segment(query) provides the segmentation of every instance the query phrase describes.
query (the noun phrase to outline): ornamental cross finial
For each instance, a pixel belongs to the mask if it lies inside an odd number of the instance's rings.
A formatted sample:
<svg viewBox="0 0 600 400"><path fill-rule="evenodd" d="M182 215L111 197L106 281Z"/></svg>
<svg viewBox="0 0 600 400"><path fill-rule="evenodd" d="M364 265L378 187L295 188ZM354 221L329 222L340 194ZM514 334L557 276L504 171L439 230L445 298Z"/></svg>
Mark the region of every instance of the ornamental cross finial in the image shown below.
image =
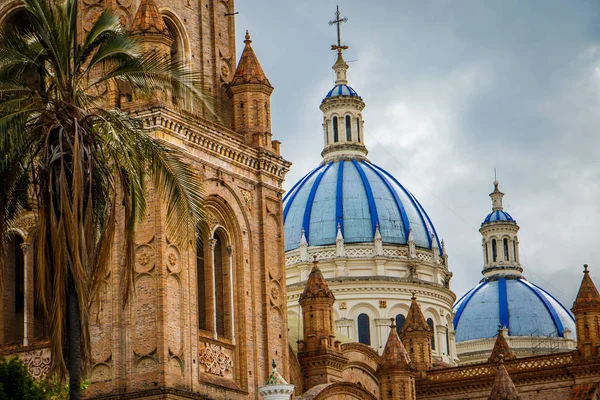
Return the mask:
<svg viewBox="0 0 600 400"><path fill-rule="evenodd" d="M345 46L341 44L341 32L340 27L341 23L347 22L349 18L345 17L342 18L339 10L339 6L336 6L335 19L331 21L329 21L329 26L336 24L337 26L337 45L332 45L331 48L333 50L337 50L339 54L340 53L344 50L348 48L348 46Z"/></svg>

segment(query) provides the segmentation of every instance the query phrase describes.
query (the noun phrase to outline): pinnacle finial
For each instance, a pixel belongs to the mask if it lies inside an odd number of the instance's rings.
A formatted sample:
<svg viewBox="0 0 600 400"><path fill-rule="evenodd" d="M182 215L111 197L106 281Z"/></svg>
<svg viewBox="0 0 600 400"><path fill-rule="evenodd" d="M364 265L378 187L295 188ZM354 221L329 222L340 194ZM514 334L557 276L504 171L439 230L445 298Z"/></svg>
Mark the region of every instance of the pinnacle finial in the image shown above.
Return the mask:
<svg viewBox="0 0 600 400"><path fill-rule="evenodd" d="M397 326L395 324L395 320L394 318L390 318L391 324L389 327L392 329L393 329Z"/></svg>
<svg viewBox="0 0 600 400"><path fill-rule="evenodd" d="M276 359L272 359L272 367L274 371L276 370L277 366L275 360Z"/></svg>
<svg viewBox="0 0 600 400"><path fill-rule="evenodd" d="M248 30L247 29L245 35L245 39L244 43L249 44L253 41L251 40L250 39L250 35Z"/></svg>
<svg viewBox="0 0 600 400"><path fill-rule="evenodd" d="M584 273L587 274L589 273L588 266L587 264L584 264Z"/></svg>

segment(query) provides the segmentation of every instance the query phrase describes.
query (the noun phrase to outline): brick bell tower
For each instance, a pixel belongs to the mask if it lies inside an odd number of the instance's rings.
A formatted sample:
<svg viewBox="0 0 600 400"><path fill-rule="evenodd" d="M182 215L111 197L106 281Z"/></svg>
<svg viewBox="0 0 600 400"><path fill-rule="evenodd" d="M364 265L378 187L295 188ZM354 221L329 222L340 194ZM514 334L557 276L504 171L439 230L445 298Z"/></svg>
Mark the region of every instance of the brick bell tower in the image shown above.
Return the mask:
<svg viewBox="0 0 600 400"><path fill-rule="evenodd" d="M343 356L341 349L341 343L335 339L333 307L335 298L328 286L319 268L315 256L313 267L304 290L299 300L302 309L303 327L303 340L298 341L298 359L302 367L305 381L304 388L307 390L317 385L339 381L343 381L342 369L349 360Z"/></svg>
<svg viewBox="0 0 600 400"><path fill-rule="evenodd" d="M572 311L576 319L577 339L577 357L581 359L593 359L600 356L600 295L589 274L587 263L584 267L584 275L577 296L573 305Z"/></svg>
<svg viewBox="0 0 600 400"><path fill-rule="evenodd" d="M271 140L272 136L271 129L270 98L273 88L266 76L251 45L250 33L246 30L245 41L245 46L233 78L227 92L233 102L233 125L235 131L244 135L246 143L254 147L269 149L279 152L279 142Z"/></svg>
<svg viewBox="0 0 600 400"><path fill-rule="evenodd" d="M383 352L381 357L381 361L376 372L376 376L379 382L380 392L380 397L391 400L416 400L415 379L409 355L398 335L393 317L391 319L390 332Z"/></svg>
<svg viewBox="0 0 600 400"><path fill-rule="evenodd" d="M402 341L407 350L414 369L419 372L423 372L431 368L432 364L432 357L431 340L433 333L427 323L421 311L420 306L417 302L414 293L411 299L411 305L407 315L405 324L402 331L401 336Z"/></svg>

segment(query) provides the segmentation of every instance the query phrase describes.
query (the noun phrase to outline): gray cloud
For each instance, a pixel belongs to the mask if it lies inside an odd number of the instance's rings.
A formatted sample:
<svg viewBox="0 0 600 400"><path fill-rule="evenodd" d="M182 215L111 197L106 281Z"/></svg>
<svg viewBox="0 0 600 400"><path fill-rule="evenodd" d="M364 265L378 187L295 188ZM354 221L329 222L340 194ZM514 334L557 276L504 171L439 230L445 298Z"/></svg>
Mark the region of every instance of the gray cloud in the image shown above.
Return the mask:
<svg viewBox="0 0 600 400"><path fill-rule="evenodd" d="M497 167L507 209L519 222L522 260L527 278L551 292L570 309L578 287L583 263L590 263L593 278L600 284L600 247L596 244L600 228L600 214L597 209L600 192L600 163L597 155L600 139L600 5L594 0L573 2L546 0L488 2L478 1L445 1L343 0L339 6L349 21L343 28L343 41L350 46L345 59L350 60L349 82L365 100L365 131L370 160L394 174L421 201L447 245L454 277L452 287L459 296L481 279L482 257L478 227L492 205L487 195L492 190L493 168ZM333 83L331 68L335 56L328 48L335 40L335 30L326 23L334 17L335 1L313 1L289 2L277 0L237 1L238 45L246 28L251 31L254 49L275 89L272 99L274 137L282 141L282 154L294 164L284 185L288 187L319 164L322 145L320 102Z"/></svg>

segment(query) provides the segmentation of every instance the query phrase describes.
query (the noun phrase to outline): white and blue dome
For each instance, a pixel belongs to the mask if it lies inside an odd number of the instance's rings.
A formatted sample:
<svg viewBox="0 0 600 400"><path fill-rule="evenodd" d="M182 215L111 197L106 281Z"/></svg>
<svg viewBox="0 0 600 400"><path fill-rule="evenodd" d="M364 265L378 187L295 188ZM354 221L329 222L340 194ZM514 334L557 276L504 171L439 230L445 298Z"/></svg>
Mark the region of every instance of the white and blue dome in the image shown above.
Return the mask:
<svg viewBox="0 0 600 400"><path fill-rule="evenodd" d="M334 97L343 96L360 97L354 89L346 84L337 84L326 94L325 99Z"/></svg>
<svg viewBox="0 0 600 400"><path fill-rule="evenodd" d="M575 331L575 323L573 315L551 295L543 289L522 278L513 278L508 277L495 280L484 280L464 295L454 306L454 326L456 333L456 342L494 337L497 333L499 326L508 328L508 336L545 336L564 337L564 331L568 328L574 335Z"/></svg>
<svg viewBox="0 0 600 400"><path fill-rule="evenodd" d="M337 225L339 224L345 243L372 242L378 225L384 243L397 244L407 244L409 232L411 228L416 247L432 248L432 234L435 234L438 249L441 249L435 229L424 209L413 195L407 190L389 173L368 161L352 159L331 162L323 164L302 178L287 194L284 199L284 218L285 252L299 247L303 229L309 246L320 246L336 244Z"/></svg>
<svg viewBox="0 0 600 400"><path fill-rule="evenodd" d="M511 215L506 212L502 210L495 210L497 211L493 211L487 215L482 224L482 225L489 222L501 221L506 222L516 222L512 217Z"/></svg>

